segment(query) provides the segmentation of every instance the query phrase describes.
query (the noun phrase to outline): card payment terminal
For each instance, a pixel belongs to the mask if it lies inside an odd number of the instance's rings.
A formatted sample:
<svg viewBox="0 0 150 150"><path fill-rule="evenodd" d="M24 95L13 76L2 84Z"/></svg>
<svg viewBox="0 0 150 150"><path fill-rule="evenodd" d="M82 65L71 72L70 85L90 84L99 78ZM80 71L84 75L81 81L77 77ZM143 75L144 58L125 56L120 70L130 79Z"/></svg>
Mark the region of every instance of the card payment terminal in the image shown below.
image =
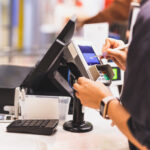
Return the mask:
<svg viewBox="0 0 150 150"><path fill-rule="evenodd" d="M98 57L95 56L98 55L94 49L91 43L83 41L77 41L73 40L68 46L68 50L66 51L65 52L65 56L68 62L71 62L75 64L78 68L82 75L92 80L96 81L98 80L102 82L106 85L110 85L112 79L114 74L110 66L108 65L104 65L101 60L100 61Z"/></svg>

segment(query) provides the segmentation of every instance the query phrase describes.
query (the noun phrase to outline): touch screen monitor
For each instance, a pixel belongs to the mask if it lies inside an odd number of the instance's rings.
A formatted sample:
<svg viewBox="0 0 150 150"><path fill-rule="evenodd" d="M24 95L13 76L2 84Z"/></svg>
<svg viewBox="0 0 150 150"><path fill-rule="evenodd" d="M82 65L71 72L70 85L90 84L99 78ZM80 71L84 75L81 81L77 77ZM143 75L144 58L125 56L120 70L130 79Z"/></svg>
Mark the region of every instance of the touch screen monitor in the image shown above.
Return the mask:
<svg viewBox="0 0 150 150"><path fill-rule="evenodd" d="M50 47L46 53L43 57L35 67L28 75L25 79L21 86L24 88L26 88L31 91L31 94L41 94L42 89L45 92L42 94L50 94L46 92L48 91L47 90L51 91L52 95L58 88L64 88L64 86L62 85L57 85L57 83L52 83L55 80L51 79L54 77L61 76L58 72L54 75L55 70L56 70L59 68L61 60L62 60L63 56L63 52L64 50L71 41L73 35L75 30L76 18L77 17L72 17L68 22L56 39ZM65 89L61 92L64 93L65 93L66 90ZM50 84L49 78L51 81L51 83ZM61 79L61 77L58 78ZM47 79L48 77L49 79ZM68 93L70 93L69 91ZM56 85L53 85L54 84Z"/></svg>
<svg viewBox="0 0 150 150"><path fill-rule="evenodd" d="M90 46L80 46L79 44L79 47L82 53L84 58L89 66L90 65L100 64L100 62L96 56L96 55L92 47Z"/></svg>
<svg viewBox="0 0 150 150"><path fill-rule="evenodd" d="M95 81L99 78L101 73L100 72L97 67L97 65L102 65L101 61L97 58L97 54L94 47L93 47L92 43L91 43L87 41L75 39L69 44L68 49L68 51L66 52L68 59L70 59L78 68L83 76Z"/></svg>

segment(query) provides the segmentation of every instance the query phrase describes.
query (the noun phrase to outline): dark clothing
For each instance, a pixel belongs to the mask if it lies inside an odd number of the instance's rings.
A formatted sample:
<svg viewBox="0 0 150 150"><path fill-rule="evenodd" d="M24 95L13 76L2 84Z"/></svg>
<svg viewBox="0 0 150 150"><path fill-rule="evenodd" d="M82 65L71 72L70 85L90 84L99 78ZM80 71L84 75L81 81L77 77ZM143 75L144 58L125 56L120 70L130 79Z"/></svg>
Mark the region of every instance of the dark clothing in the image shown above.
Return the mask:
<svg viewBox="0 0 150 150"><path fill-rule="evenodd" d="M125 79L123 92L121 98L122 104L131 115L131 117L128 122L128 125L134 137L142 144L150 148L150 94L150 1L148 0L141 8L141 9L134 27L133 32L132 42L131 43L128 51L127 62L127 68L125 74Z"/></svg>
<svg viewBox="0 0 150 150"><path fill-rule="evenodd" d="M149 0L141 0L141 5L142 5Z"/></svg>
<svg viewBox="0 0 150 150"><path fill-rule="evenodd" d="M138 148L136 148L132 143L131 144L129 140L129 149L132 150L138 150Z"/></svg>

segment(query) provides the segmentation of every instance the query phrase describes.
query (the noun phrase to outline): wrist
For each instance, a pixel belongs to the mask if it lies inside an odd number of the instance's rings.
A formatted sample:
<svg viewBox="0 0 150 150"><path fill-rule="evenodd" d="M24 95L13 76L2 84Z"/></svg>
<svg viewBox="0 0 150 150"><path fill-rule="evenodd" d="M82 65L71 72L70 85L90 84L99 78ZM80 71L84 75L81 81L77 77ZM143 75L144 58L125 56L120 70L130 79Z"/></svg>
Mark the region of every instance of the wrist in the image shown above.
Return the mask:
<svg viewBox="0 0 150 150"><path fill-rule="evenodd" d="M107 94L102 95L101 92L98 97L99 97L97 101L97 110L100 110L100 107L102 100L106 98L107 97L113 96L112 97L114 96L111 94L109 94L105 95Z"/></svg>
<svg viewBox="0 0 150 150"><path fill-rule="evenodd" d="M120 103L118 99L116 98L114 98L112 102L111 100L108 105L107 112L107 113L109 117L110 118L111 118L112 110L115 109L117 108L115 107L119 107L117 106L121 104Z"/></svg>
<svg viewBox="0 0 150 150"><path fill-rule="evenodd" d="M108 112L108 107L110 102L116 99L114 96L107 96L101 100L100 105L100 114L103 118L108 119L109 119Z"/></svg>

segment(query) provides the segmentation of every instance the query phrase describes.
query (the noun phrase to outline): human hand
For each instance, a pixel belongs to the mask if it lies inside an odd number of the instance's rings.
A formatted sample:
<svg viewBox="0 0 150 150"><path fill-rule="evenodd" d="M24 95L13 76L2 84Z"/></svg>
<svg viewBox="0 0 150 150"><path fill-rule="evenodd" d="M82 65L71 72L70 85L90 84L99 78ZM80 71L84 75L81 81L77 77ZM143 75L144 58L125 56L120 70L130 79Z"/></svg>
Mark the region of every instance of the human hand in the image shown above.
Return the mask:
<svg viewBox="0 0 150 150"><path fill-rule="evenodd" d="M120 40L110 39L112 38L107 38L105 43L102 49L103 55L101 58L105 57L106 59L110 59L114 61L118 66L120 69L125 70L126 68L126 63L127 53L127 49L119 50L113 50L113 49L124 45L124 42Z"/></svg>
<svg viewBox="0 0 150 150"><path fill-rule="evenodd" d="M82 105L83 104L85 106L90 107L95 109L99 109L101 100L106 97L108 96L112 96L111 92L109 90L104 84L99 81L96 82L88 79L84 77L80 77L77 82L73 86L76 91L76 97L80 99Z"/></svg>
<svg viewBox="0 0 150 150"><path fill-rule="evenodd" d="M84 24L84 19L79 19L78 17L76 24L76 29L79 30L83 27L85 23Z"/></svg>
<svg viewBox="0 0 150 150"><path fill-rule="evenodd" d="M112 120L111 125L113 128L115 125L115 124Z"/></svg>
<svg viewBox="0 0 150 150"><path fill-rule="evenodd" d="M88 22L87 22L89 18L88 16L83 16L85 17L79 17L81 18L78 17L76 24L76 29L78 30L82 28L85 24L88 24Z"/></svg>

